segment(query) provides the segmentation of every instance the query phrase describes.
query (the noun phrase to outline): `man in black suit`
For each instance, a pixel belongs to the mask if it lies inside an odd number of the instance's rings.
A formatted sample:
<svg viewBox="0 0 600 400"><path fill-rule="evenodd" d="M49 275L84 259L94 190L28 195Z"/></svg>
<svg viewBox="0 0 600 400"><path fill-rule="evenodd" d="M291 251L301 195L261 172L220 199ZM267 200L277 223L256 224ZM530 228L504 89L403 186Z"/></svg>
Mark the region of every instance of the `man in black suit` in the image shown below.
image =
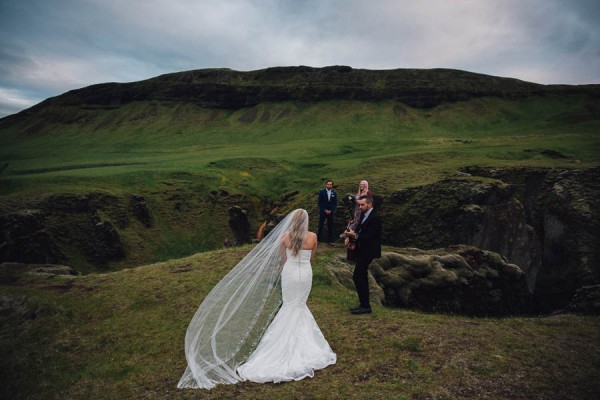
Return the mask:
<svg viewBox="0 0 600 400"><path fill-rule="evenodd" d="M323 232L324 222L327 221L328 237L327 243L331 246L333 246L333 219L334 213L337 207L337 195L333 187L333 180L327 180L325 189L320 190L318 197L319 215L318 231L317 234L319 243L323 241Z"/></svg>
<svg viewBox="0 0 600 400"><path fill-rule="evenodd" d="M368 268L373 259L381 257L381 243L382 223L381 219L373 208L372 198L363 194L356 200L361 210L361 220L355 231L351 230L347 231L347 237L356 239L356 262L353 277L360 304L350 310L354 314L360 314L371 313L371 309L369 297Z"/></svg>

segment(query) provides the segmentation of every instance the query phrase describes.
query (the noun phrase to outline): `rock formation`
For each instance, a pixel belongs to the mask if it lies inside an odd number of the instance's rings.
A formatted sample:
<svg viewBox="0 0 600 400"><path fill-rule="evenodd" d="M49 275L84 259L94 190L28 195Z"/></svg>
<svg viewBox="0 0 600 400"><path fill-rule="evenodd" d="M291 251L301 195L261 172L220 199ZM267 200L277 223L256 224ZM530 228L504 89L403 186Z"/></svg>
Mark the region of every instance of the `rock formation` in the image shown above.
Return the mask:
<svg viewBox="0 0 600 400"><path fill-rule="evenodd" d="M404 189L392 193L390 203L385 209L385 234L388 243L398 246L406 246L429 249L458 244L467 244L500 253L513 263L519 265L526 273L529 287L533 291L537 271L540 263L535 231L528 225L523 205L515 196L515 187L501 182L483 182L461 179L448 179L427 186Z"/></svg>
<svg viewBox="0 0 600 400"><path fill-rule="evenodd" d="M569 305L562 310L562 312L571 312L589 315L600 315L600 285L594 285L590 286L585 286L578 288Z"/></svg>
<svg viewBox="0 0 600 400"><path fill-rule="evenodd" d="M515 196L523 205L527 223L534 230L537 250L533 258L538 265L535 278L534 292L543 309L552 310L562 308L568 304L578 288L585 286L592 286L600 283L600 198L600 167L581 170L512 168L514 169L495 169L471 168L467 170L473 174L501 180L510 184L516 189Z"/></svg>
<svg viewBox="0 0 600 400"><path fill-rule="evenodd" d="M247 212L242 208L238 206L234 206L229 208L229 225L235 236L235 244L239 245L247 243L251 243L252 238L250 230L250 225L247 216Z"/></svg>
<svg viewBox="0 0 600 400"><path fill-rule="evenodd" d="M137 219L146 227L152 227L153 223L152 217L147 205L145 198L143 196L132 194L130 202L130 207L133 211Z"/></svg>
<svg viewBox="0 0 600 400"><path fill-rule="evenodd" d="M463 170L468 173L496 180L483 182L473 179L450 179L423 186L404 189L393 192L382 211L384 218L384 235L388 244L401 247L408 246L429 249L458 244L471 245L499 253L509 261L521 267L527 276L527 283L544 312L566 307L578 287L600 283L600 222L600 167L586 170L516 169L490 169L471 167Z"/></svg>
<svg viewBox="0 0 600 400"><path fill-rule="evenodd" d="M421 250L413 248L402 248L394 252L384 252L381 258L373 261L369 269L370 292L372 302L387 306L432 312L437 312L476 316L498 316L524 314L531 314L534 310L532 296L527 287L525 274L518 266L509 263L499 254L470 246L455 246L447 248L432 250ZM352 278L353 266L340 257L328 263L327 267L333 279L350 290L355 290Z"/></svg>
<svg viewBox="0 0 600 400"><path fill-rule="evenodd" d="M97 267L106 267L110 261L125 257L125 248L116 226L123 228L129 224L127 209L121 205L121 201L118 197L101 193L91 193L87 196L68 194L54 194L30 200L26 206L32 208L13 211L0 215L0 262L35 263L53 264L67 262L70 255L80 254ZM110 219L104 221L99 211Z"/></svg>
<svg viewBox="0 0 600 400"><path fill-rule="evenodd" d="M61 250L53 237L46 228L46 223L44 214L38 210L29 210L25 209L17 212L0 215L0 262L5 261L14 261L26 263L60 263L67 259L65 255Z"/></svg>
<svg viewBox="0 0 600 400"><path fill-rule="evenodd" d="M473 247L460 246L438 250L426 251L414 249L402 249L400 254L391 252L384 253L381 258L373 261L370 267L370 271L384 293L384 305L434 312L452 313L476 316L495 316L525 314L533 312L532 297L527 287L525 275L519 267L509 263L498 254Z"/></svg>

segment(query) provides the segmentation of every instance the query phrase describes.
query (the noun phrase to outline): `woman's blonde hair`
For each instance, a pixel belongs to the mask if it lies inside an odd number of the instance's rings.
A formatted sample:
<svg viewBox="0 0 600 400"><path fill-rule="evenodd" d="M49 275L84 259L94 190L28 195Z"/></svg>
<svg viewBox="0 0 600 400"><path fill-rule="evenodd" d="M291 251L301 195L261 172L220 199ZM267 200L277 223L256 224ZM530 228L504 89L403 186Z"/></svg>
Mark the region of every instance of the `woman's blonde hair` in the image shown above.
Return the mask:
<svg viewBox="0 0 600 400"><path fill-rule="evenodd" d="M288 237L290 245L291 250L293 255L297 255L302 247L305 235L308 230L308 215L305 210L299 209L294 214L292 218L288 232Z"/></svg>
<svg viewBox="0 0 600 400"><path fill-rule="evenodd" d="M358 195L364 194L368 192L369 188L368 181L364 180L362 180L361 182L360 180L359 187L357 192L357 196ZM363 183L365 184L365 193L362 192L361 189L360 184L364 184Z"/></svg>

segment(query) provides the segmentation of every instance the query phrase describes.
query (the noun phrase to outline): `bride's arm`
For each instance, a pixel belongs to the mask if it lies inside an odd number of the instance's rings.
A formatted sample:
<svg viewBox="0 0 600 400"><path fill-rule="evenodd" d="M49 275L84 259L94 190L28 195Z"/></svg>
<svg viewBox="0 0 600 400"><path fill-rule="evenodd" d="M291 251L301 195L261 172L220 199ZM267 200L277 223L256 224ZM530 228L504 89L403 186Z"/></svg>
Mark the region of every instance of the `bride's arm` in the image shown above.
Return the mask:
<svg viewBox="0 0 600 400"><path fill-rule="evenodd" d="M280 258L283 265L285 262L287 258L286 249L288 242L288 232L286 231L281 235L279 247L280 254Z"/></svg>
<svg viewBox="0 0 600 400"><path fill-rule="evenodd" d="M314 232L309 232L311 235L312 246L311 247L311 253L310 260L312 261L314 255L316 251L317 245L318 243L316 234L312 233Z"/></svg>

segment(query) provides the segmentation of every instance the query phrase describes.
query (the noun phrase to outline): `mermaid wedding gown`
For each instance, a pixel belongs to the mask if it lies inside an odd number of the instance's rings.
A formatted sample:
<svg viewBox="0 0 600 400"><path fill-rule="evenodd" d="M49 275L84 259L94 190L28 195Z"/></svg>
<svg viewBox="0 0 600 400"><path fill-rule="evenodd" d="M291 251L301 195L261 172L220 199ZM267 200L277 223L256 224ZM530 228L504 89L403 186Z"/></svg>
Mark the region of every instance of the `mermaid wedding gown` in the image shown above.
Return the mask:
<svg viewBox="0 0 600 400"><path fill-rule="evenodd" d="M328 344L306 304L312 286L312 270L310 260L311 250L302 250L295 256L287 249L287 259L281 274L281 286L283 301L280 309L262 337L257 347L243 365L238 367L237 372L241 379L259 383L298 380L308 377L313 377L314 371L336 363L336 355Z"/></svg>

